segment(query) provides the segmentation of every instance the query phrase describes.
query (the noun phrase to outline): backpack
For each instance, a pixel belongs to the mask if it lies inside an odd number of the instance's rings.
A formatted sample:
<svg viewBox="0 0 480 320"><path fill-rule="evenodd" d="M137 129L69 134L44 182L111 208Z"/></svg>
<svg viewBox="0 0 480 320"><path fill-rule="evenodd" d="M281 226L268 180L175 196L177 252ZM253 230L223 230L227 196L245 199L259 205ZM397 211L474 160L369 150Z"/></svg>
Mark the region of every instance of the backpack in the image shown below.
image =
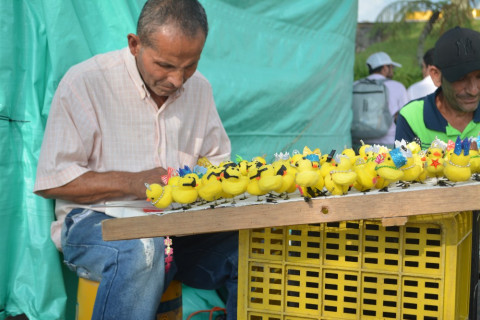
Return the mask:
<svg viewBox="0 0 480 320"><path fill-rule="evenodd" d="M351 132L353 140L378 138L386 135L393 122L393 118L389 111L388 102L388 92L384 82L389 79L378 79L378 80L363 78L353 85L353 98L352 102L353 118L351 128Z"/></svg>

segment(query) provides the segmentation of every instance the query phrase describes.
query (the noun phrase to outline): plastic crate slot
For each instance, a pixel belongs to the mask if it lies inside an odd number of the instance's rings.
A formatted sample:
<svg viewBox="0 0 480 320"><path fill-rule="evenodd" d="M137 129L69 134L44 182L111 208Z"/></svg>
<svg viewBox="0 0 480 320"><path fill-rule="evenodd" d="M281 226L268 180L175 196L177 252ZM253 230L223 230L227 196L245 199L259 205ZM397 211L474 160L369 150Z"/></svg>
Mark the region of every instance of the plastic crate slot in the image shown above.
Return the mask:
<svg viewBox="0 0 480 320"><path fill-rule="evenodd" d="M373 310L365 310L365 308L362 312L363 315L366 316L376 316L376 312Z"/></svg>
<svg viewBox="0 0 480 320"><path fill-rule="evenodd" d="M397 279L391 278L385 278L384 280L384 284L386 284L397 285L398 283Z"/></svg>
<svg viewBox="0 0 480 320"><path fill-rule="evenodd" d="M417 298L418 296L419 295L415 292L405 291L403 295L405 297L413 298Z"/></svg>
<svg viewBox="0 0 480 320"><path fill-rule="evenodd" d="M383 306L387 307L391 307L396 308L397 306L397 302L395 301L390 301L387 300L383 301Z"/></svg>
<svg viewBox="0 0 480 320"><path fill-rule="evenodd" d="M429 257L439 258L440 256L440 252L436 251L426 251L426 256Z"/></svg>
<svg viewBox="0 0 480 320"><path fill-rule="evenodd" d="M275 289L270 289L269 292L269 294L274 295L281 295L281 290Z"/></svg>
<svg viewBox="0 0 480 320"><path fill-rule="evenodd" d="M425 293L425 299L434 300L438 300L439 298L437 294Z"/></svg>
<svg viewBox="0 0 480 320"><path fill-rule="evenodd" d="M418 268L419 264L418 262L414 261L405 261L405 266L408 267L413 267Z"/></svg>
<svg viewBox="0 0 480 320"><path fill-rule="evenodd" d="M352 229L359 229L359 224L357 223L347 222L346 225L347 228Z"/></svg>
<svg viewBox="0 0 480 320"><path fill-rule="evenodd" d="M352 262L358 262L358 257L354 256L345 256L345 261Z"/></svg>
<svg viewBox="0 0 480 320"><path fill-rule="evenodd" d="M397 291L393 290L384 289L383 294L389 296L397 296Z"/></svg>
<svg viewBox="0 0 480 320"><path fill-rule="evenodd" d="M385 265L389 265L396 266L398 265L398 260L386 259L385 258L384 263Z"/></svg>
<svg viewBox="0 0 480 320"><path fill-rule="evenodd" d="M263 282L263 278L261 277L251 277L251 282Z"/></svg>
<svg viewBox="0 0 480 320"><path fill-rule="evenodd" d="M287 296L296 297L300 297L300 293L297 291L293 291L287 290Z"/></svg>
<svg viewBox="0 0 480 320"><path fill-rule="evenodd" d="M377 253L378 253L378 247L365 246L364 250L366 251L364 252Z"/></svg>
<svg viewBox="0 0 480 320"><path fill-rule="evenodd" d="M318 278L320 274L318 273L320 272L315 271L311 271L307 270L306 275L309 277L313 277Z"/></svg>
<svg viewBox="0 0 480 320"><path fill-rule="evenodd" d="M320 255L316 253L308 253L307 256L308 259L319 259L320 257Z"/></svg>
<svg viewBox="0 0 480 320"><path fill-rule="evenodd" d="M420 242L418 238L406 238L405 241L406 244L414 244L418 245Z"/></svg>
<svg viewBox="0 0 480 320"><path fill-rule="evenodd" d="M382 316L385 318L393 318L393 319L397 318L397 317L396 313L388 312L383 312Z"/></svg>
<svg viewBox="0 0 480 320"><path fill-rule="evenodd" d="M265 238L252 237L251 242L254 243L259 243L264 244L265 242Z"/></svg>
<svg viewBox="0 0 480 320"><path fill-rule="evenodd" d="M440 267L441 266L437 263L426 263L425 267L429 269L439 269Z"/></svg>
<svg viewBox="0 0 480 320"><path fill-rule="evenodd" d="M359 247L356 245L345 245L345 250L349 251L353 251L358 252ZM378 252L378 247L377 250Z"/></svg>
<svg viewBox="0 0 480 320"><path fill-rule="evenodd" d="M318 305L314 304L305 304L305 308L307 309L314 310L318 310Z"/></svg>
<svg viewBox="0 0 480 320"><path fill-rule="evenodd" d="M385 242L392 243L399 243L399 238L397 237L385 237Z"/></svg>
<svg viewBox="0 0 480 320"><path fill-rule="evenodd" d="M331 312L335 312L337 311L337 307L336 306L332 306L324 305L324 310L327 311Z"/></svg>
<svg viewBox="0 0 480 320"><path fill-rule="evenodd" d="M281 305L281 301L279 300L270 299L269 302L270 305L279 306Z"/></svg>
<svg viewBox="0 0 480 320"><path fill-rule="evenodd" d="M365 238L366 241L369 241L378 242L379 238L378 236L372 235L366 235Z"/></svg>
<svg viewBox="0 0 480 320"><path fill-rule="evenodd" d="M441 228L427 228L427 234L433 234L440 235L441 233Z"/></svg>
<svg viewBox="0 0 480 320"><path fill-rule="evenodd" d="M320 248L320 243L318 242L309 242L311 241L307 242L307 247L312 248Z"/></svg>
<svg viewBox="0 0 480 320"><path fill-rule="evenodd" d="M425 316L423 320L437 320L440 318L436 317Z"/></svg>
<svg viewBox="0 0 480 320"><path fill-rule="evenodd" d="M327 254L326 256L325 254L325 259L328 260L334 260L338 261L338 255Z"/></svg>
<svg viewBox="0 0 480 320"><path fill-rule="evenodd" d="M260 255L264 255L264 249L256 248L252 248L252 254Z"/></svg>
<svg viewBox="0 0 480 320"><path fill-rule="evenodd" d="M404 320L417 320L417 316L416 315L404 314L403 317Z"/></svg>
<svg viewBox="0 0 480 320"><path fill-rule="evenodd" d="M302 232L301 230L295 229L290 229L289 232L291 235L301 236Z"/></svg>
<svg viewBox="0 0 480 320"><path fill-rule="evenodd" d="M339 222L330 222L326 223L327 227L332 227L337 228L341 225L340 224Z"/></svg>
<svg viewBox="0 0 480 320"><path fill-rule="evenodd" d="M398 255L399 250L396 248L385 248L385 253L388 254L393 254Z"/></svg>
<svg viewBox="0 0 480 320"><path fill-rule="evenodd" d="M364 260L365 263L374 264L378 264L378 259L376 258L367 258L367 256Z"/></svg>
<svg viewBox="0 0 480 320"><path fill-rule="evenodd" d="M404 280L404 285L407 286L411 286L418 287L418 281L410 280Z"/></svg>
<svg viewBox="0 0 480 320"><path fill-rule="evenodd" d="M335 239L339 239L340 238L339 233L331 232L327 232L326 237L327 235L327 238Z"/></svg>
<svg viewBox="0 0 480 320"><path fill-rule="evenodd" d="M438 311L438 307L434 305L425 305L424 308L424 310L429 311Z"/></svg>
<svg viewBox="0 0 480 320"><path fill-rule="evenodd" d="M263 299L261 298L256 297L252 297L250 300L251 303L263 304Z"/></svg>
<svg viewBox="0 0 480 320"><path fill-rule="evenodd" d="M298 275L302 274L300 272L300 270L296 269L288 269L287 274L292 275Z"/></svg>
<svg viewBox="0 0 480 320"><path fill-rule="evenodd" d="M379 225L377 224L368 224L368 222L365 226L365 229L370 230L379 230Z"/></svg>
<svg viewBox="0 0 480 320"><path fill-rule="evenodd" d="M408 233L420 233L420 228L416 227L408 227L408 226L405 229L407 234Z"/></svg>
<svg viewBox="0 0 480 320"><path fill-rule="evenodd" d="M437 246L437 247L441 246L441 242L442 241L438 240L427 239L426 244L429 246Z"/></svg>
<svg viewBox="0 0 480 320"><path fill-rule="evenodd" d="M412 303L404 302L403 307L407 309L417 309L417 304Z"/></svg>
<svg viewBox="0 0 480 320"><path fill-rule="evenodd" d="M438 289L439 287L439 283L433 282L425 282L425 287L428 288L434 288Z"/></svg>
<svg viewBox="0 0 480 320"><path fill-rule="evenodd" d="M359 240L359 235L357 234L346 234L346 239L349 240Z"/></svg>
<svg viewBox="0 0 480 320"><path fill-rule="evenodd" d="M307 288L319 288L319 286L318 282L307 282L306 285Z"/></svg>
<svg viewBox="0 0 480 320"><path fill-rule="evenodd" d="M302 242L300 241L291 240L289 243L290 246L301 246Z"/></svg>
<svg viewBox="0 0 480 320"><path fill-rule="evenodd" d="M337 301L338 297L335 295L324 295L324 299L330 301Z"/></svg>
<svg viewBox="0 0 480 320"><path fill-rule="evenodd" d="M356 303L357 301L358 300L354 297L349 297L345 296L343 300L345 301L343 302L352 303Z"/></svg>
<svg viewBox="0 0 480 320"><path fill-rule="evenodd" d="M301 252L297 251L288 251L288 256L291 257L301 257Z"/></svg>
<svg viewBox="0 0 480 320"><path fill-rule="evenodd" d="M410 256L419 256L419 250L410 250L406 249L405 251L405 255Z"/></svg>
<svg viewBox="0 0 480 320"><path fill-rule="evenodd" d="M377 277L373 277L365 276L363 279L364 282L376 283L378 282L378 278Z"/></svg>
<svg viewBox="0 0 480 320"><path fill-rule="evenodd" d="M334 284L325 284L325 289L334 290L338 290L338 286Z"/></svg>
<svg viewBox="0 0 480 320"><path fill-rule="evenodd" d="M308 231L307 235L310 237L320 238L321 237L321 233L318 231L310 231L312 230Z"/></svg>
<svg viewBox="0 0 480 320"><path fill-rule="evenodd" d="M327 249L338 250L339 248L339 244L335 243L326 243L326 247Z"/></svg>
<svg viewBox="0 0 480 320"><path fill-rule="evenodd" d="M300 286L300 282L296 280L289 280L288 279L287 284L291 286L296 286L296 287Z"/></svg>
<svg viewBox="0 0 480 320"><path fill-rule="evenodd" d="M385 230L389 232L398 232L400 231L400 227L398 226L387 226L389 227L385 227Z"/></svg>
<svg viewBox="0 0 480 320"><path fill-rule="evenodd" d="M274 256L276 255L280 256L282 255L282 251L280 250L271 249L270 251L270 255Z"/></svg>
<svg viewBox="0 0 480 320"><path fill-rule="evenodd" d="M364 288L363 292L367 294L375 294L377 293L377 289L373 288L364 287Z"/></svg>
<svg viewBox="0 0 480 320"><path fill-rule="evenodd" d="M356 314L357 310L352 308L345 308L343 309L344 313L352 314Z"/></svg>
<svg viewBox="0 0 480 320"><path fill-rule="evenodd" d="M369 305L376 305L377 303L377 301L372 299L363 299L363 303Z"/></svg>
<svg viewBox="0 0 480 320"><path fill-rule="evenodd" d="M319 295L320 294L315 293L307 292L305 296L306 298L311 299L318 299Z"/></svg>
<svg viewBox="0 0 480 320"><path fill-rule="evenodd" d="M355 286L344 286L344 291L355 292L357 292L357 287Z"/></svg>

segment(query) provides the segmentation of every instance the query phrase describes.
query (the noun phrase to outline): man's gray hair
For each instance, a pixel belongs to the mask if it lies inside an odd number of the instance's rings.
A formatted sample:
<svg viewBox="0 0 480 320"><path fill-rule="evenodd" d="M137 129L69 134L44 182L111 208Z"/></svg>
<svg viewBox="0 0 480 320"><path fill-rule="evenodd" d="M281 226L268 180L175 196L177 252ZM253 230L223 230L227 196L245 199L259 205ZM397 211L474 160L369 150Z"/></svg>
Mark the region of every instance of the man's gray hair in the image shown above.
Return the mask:
<svg viewBox="0 0 480 320"><path fill-rule="evenodd" d="M144 45L148 46L152 46L151 35L160 27L168 24L172 24L179 28L186 36L195 37L199 31L203 32L206 38L208 34L208 25L206 13L202 5L196 0L148 0L145 4L140 14L137 26L137 34Z"/></svg>

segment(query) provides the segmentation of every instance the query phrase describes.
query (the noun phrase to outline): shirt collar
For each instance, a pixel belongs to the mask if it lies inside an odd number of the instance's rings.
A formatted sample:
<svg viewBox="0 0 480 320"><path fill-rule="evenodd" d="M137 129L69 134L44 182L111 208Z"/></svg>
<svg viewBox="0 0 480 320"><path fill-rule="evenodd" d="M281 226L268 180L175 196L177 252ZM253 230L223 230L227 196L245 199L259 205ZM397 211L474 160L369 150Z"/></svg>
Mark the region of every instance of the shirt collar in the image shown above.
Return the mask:
<svg viewBox="0 0 480 320"><path fill-rule="evenodd" d="M437 107L435 99L438 94L443 90L439 86L433 94L427 95L424 99L424 121L427 128L433 130L442 132L446 132L446 129L448 125L447 121L440 112ZM479 105L474 113L473 117L473 121L477 123L480 122L480 102Z"/></svg>
<svg viewBox="0 0 480 320"><path fill-rule="evenodd" d="M126 68L128 73L139 93L141 99L145 99L146 97L150 97L151 95L146 86L138 70L135 58L131 53L128 47L124 49L124 57ZM173 101L177 99L185 89L183 85L182 87L173 94L167 100Z"/></svg>

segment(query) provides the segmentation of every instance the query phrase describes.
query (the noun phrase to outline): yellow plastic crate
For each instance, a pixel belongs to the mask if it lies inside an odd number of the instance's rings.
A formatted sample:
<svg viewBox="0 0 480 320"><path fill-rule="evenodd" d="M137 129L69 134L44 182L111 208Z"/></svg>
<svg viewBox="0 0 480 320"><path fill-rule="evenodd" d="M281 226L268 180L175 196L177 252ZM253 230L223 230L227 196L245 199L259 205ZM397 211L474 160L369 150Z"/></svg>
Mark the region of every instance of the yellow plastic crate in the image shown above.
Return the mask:
<svg viewBox="0 0 480 320"><path fill-rule="evenodd" d="M447 319L467 319L469 310L472 227L472 211L437 215L411 216L407 225L385 227L377 220L344 221L340 222L245 230L240 231L238 319L252 320L360 319L416 319L420 320Z"/></svg>

